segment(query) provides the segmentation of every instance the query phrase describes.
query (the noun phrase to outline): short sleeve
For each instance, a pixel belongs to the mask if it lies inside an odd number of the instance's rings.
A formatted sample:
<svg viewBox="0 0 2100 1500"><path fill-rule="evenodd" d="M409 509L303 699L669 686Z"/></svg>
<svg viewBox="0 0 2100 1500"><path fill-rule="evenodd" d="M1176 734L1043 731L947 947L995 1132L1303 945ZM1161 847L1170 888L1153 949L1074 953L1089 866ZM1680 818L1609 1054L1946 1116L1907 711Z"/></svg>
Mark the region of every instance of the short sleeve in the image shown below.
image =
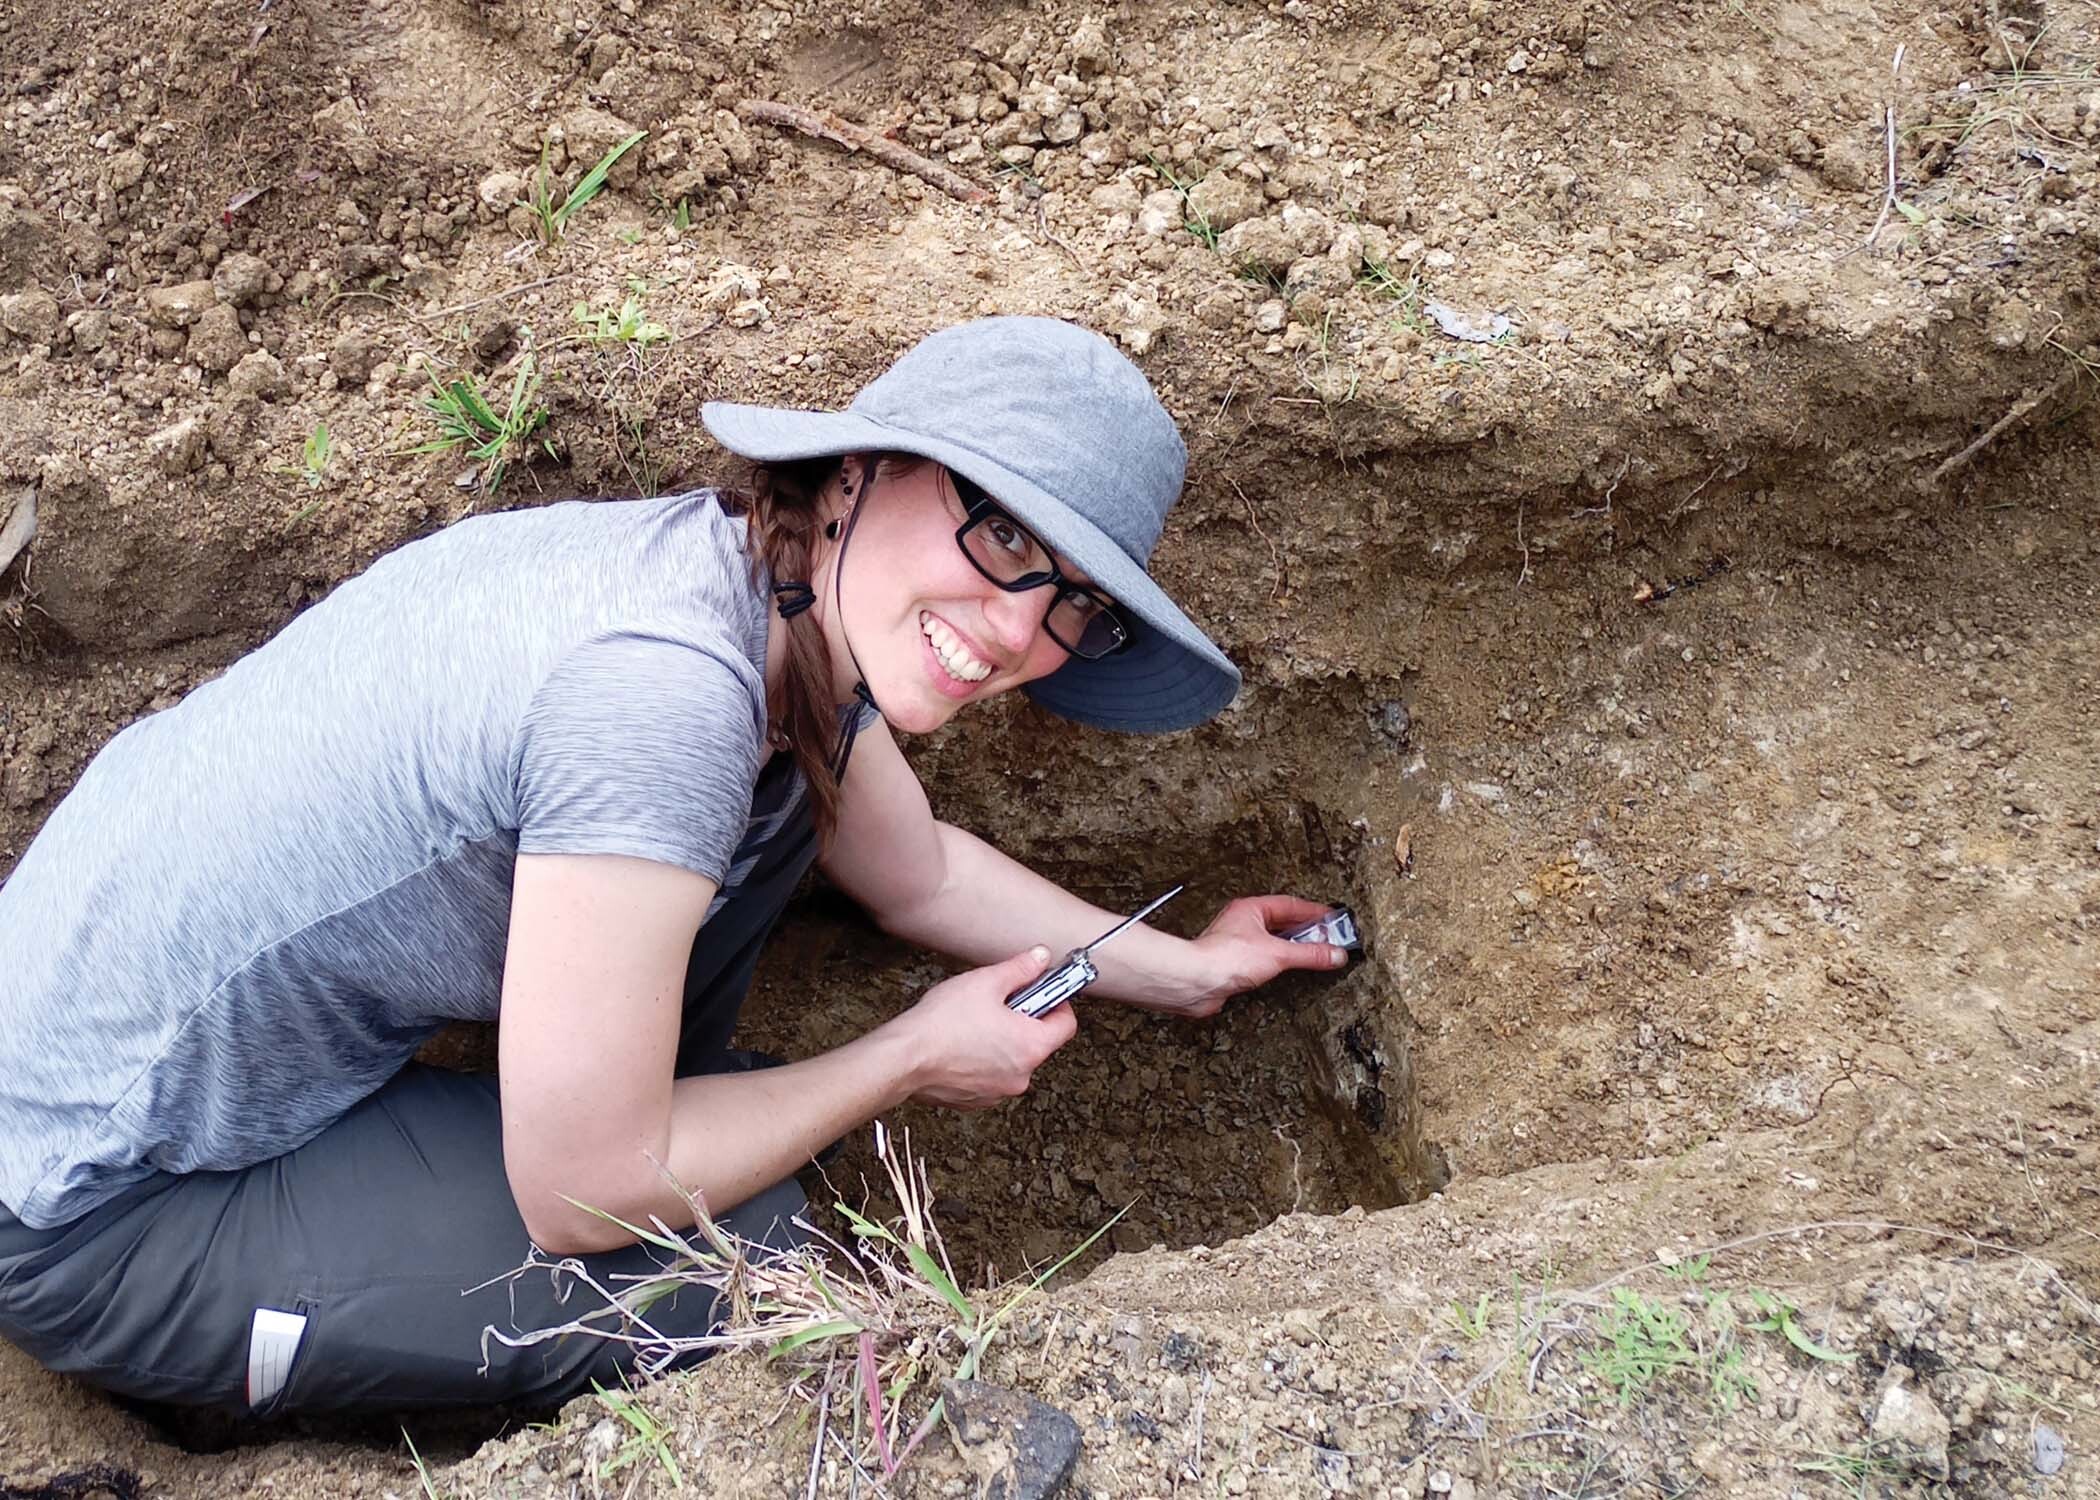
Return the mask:
<svg viewBox="0 0 2100 1500"><path fill-rule="evenodd" d="M762 760L763 686L755 666L726 646L719 652L659 637L621 634L595 638L566 652L535 692L520 723L513 758L521 853L619 854L673 864L722 883L747 822L752 792Z"/></svg>

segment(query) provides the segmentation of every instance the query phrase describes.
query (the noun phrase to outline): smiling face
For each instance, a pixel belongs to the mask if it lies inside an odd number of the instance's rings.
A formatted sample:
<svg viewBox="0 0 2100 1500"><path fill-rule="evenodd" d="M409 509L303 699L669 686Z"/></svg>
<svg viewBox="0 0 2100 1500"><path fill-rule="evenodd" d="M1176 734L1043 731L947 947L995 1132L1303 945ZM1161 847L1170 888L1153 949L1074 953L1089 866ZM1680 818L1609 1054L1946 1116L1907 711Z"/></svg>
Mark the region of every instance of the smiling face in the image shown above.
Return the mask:
<svg viewBox="0 0 2100 1500"><path fill-rule="evenodd" d="M1056 671L1069 656L1043 627L1053 590L1003 591L978 570L955 540L968 512L946 470L932 462L871 464L849 456L841 473L862 509L845 553L841 619L834 617L829 557L819 595L838 679L851 691L855 657L887 722L908 733L925 733L945 723L963 705L999 694ZM1026 545L1018 534L1001 530L992 540L1011 546ZM827 499L839 504L836 487ZM872 489L865 481L874 467Z"/></svg>

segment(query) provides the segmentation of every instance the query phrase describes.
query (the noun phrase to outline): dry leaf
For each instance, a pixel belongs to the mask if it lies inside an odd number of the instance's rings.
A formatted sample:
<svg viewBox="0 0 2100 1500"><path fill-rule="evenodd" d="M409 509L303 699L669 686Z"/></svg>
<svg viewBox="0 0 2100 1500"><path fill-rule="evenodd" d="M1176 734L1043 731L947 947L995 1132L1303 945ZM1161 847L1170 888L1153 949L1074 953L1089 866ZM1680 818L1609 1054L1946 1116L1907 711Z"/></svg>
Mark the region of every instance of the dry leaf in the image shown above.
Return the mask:
<svg viewBox="0 0 2100 1500"><path fill-rule="evenodd" d="M1394 836L1394 856L1396 865L1400 873L1404 875L1411 873L1413 863L1412 840L1412 823L1403 823Z"/></svg>

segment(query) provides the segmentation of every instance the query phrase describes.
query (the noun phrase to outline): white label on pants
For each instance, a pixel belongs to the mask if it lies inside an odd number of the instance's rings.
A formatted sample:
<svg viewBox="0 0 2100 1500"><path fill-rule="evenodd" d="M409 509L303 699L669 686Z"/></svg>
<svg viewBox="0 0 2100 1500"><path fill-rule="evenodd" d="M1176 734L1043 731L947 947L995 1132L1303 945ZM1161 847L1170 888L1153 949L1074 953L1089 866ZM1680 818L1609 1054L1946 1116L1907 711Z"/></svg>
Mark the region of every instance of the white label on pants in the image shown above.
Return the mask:
<svg viewBox="0 0 2100 1500"><path fill-rule="evenodd" d="M259 1306L254 1312L248 1356L247 1396L250 1409L266 1404L281 1391L286 1383L308 1321L305 1316Z"/></svg>

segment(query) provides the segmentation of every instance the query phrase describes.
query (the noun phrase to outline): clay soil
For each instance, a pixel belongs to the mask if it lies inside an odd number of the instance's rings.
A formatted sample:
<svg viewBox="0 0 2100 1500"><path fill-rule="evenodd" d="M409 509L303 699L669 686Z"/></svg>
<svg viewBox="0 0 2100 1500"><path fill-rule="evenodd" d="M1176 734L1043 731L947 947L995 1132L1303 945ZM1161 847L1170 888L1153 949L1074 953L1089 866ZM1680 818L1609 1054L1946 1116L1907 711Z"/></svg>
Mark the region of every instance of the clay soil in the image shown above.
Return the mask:
<svg viewBox="0 0 2100 1500"><path fill-rule="evenodd" d="M205 680L386 549L478 509L689 488L728 473L696 421L704 398L835 406L925 330L994 310L1075 317L1122 341L1188 434L1191 480L1155 569L1246 670L1240 703L1205 730L1145 743L1085 732L1003 702L909 748L939 811L1109 907L1189 882L1164 924L1191 933L1230 895L1288 889L1353 905L1369 960L1178 1025L1096 1003L1027 1099L979 1117L906 1112L962 1279L983 1286L1113 1229L992 1345L986 1373L1078 1419L1076 1491L1094 1495L2062 1495L2100 1494L2100 758L2096 10L2070 0L1175 4L1029 8L616 0L109 0L0 9L0 527L35 496L34 540L0 562L0 874L108 736ZM392 1425L177 1435L0 1349L0 1495L423 1494ZM836 1422L811 1481L814 1376L726 1356L643 1395L693 1494L981 1494L982 1458L938 1434L893 1478ZM780 931L747 1016L745 1044L801 1056L894 1013L943 971L812 889ZM593 1398L542 1428L419 1428L443 1496L667 1495L671 1474ZM507 394L523 368L548 419L491 493L492 465L426 446L434 378ZM756 99L828 110L975 183L980 198L736 111ZM543 170L557 197L631 131L649 133L552 245L520 205ZM813 1197L884 1206L870 1143L855 1139ZM1643 1319L1679 1320L1687 1358L1623 1379Z"/></svg>

